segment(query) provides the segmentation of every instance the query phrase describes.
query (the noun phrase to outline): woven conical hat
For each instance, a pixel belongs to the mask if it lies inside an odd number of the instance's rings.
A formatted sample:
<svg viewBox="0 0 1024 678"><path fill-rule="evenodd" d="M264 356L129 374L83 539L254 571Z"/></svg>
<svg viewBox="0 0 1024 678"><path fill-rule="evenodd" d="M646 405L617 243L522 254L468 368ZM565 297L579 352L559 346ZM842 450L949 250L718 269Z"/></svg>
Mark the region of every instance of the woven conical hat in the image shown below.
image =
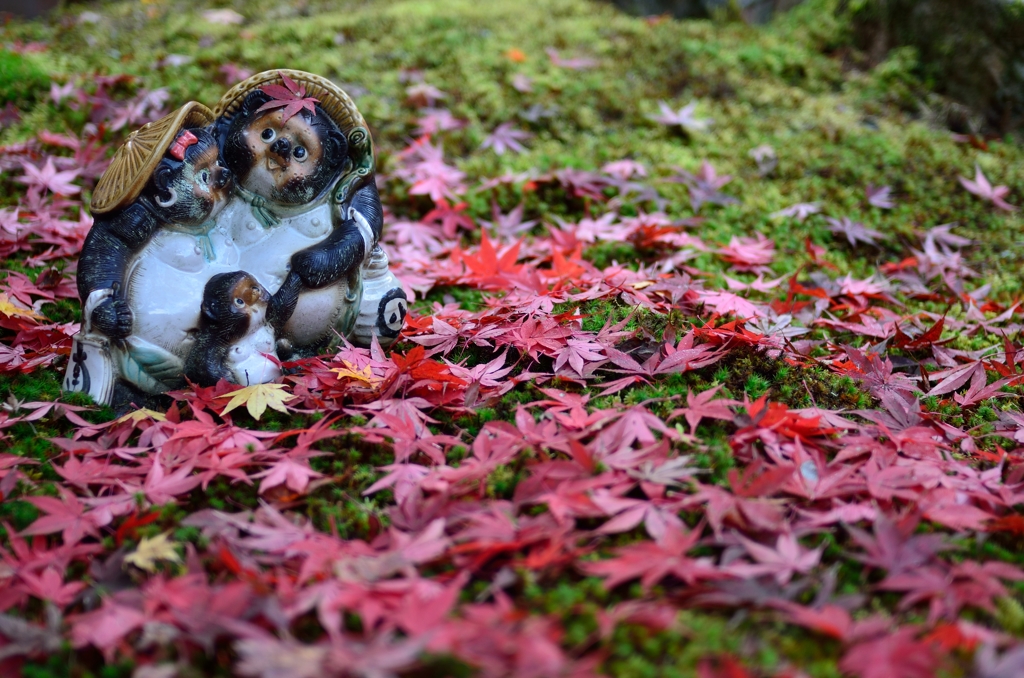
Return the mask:
<svg viewBox="0 0 1024 678"><path fill-rule="evenodd" d="M284 86L283 74L305 89L305 96L317 98L320 107L340 129L346 137L349 148L349 160L334 188L334 200L339 203L345 203L359 187L367 182L372 175L375 166L371 139L365 122L351 98L339 87L328 79L304 71L282 69L258 73L232 87L214 107L213 114L216 118L230 121L238 112L247 95L264 86L272 84Z"/></svg>
<svg viewBox="0 0 1024 678"><path fill-rule="evenodd" d="M255 90L267 85L274 84L284 86L283 74L298 84L305 86L306 96L318 99L321 108L338 126L346 135L356 127L366 128L365 122L352 100L342 89L328 79L303 71L282 69L261 72L237 84L228 91L215 106L213 112L214 116L230 120L238 111L246 96Z"/></svg>
<svg viewBox="0 0 1024 678"><path fill-rule="evenodd" d="M91 210L93 214L101 214L125 207L138 197L165 153L181 130L187 128L206 127L213 122L214 116L206 106L197 102L189 102L174 112L158 120L148 123L132 133L116 153L109 167L99 179L91 198Z"/></svg>

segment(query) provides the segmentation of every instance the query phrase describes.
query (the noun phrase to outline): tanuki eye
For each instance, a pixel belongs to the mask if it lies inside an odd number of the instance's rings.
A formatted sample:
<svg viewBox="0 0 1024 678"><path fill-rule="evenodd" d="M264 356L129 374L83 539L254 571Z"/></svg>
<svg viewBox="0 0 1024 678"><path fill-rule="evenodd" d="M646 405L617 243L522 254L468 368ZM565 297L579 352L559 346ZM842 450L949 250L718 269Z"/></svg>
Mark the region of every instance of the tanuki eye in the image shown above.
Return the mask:
<svg viewBox="0 0 1024 678"><path fill-rule="evenodd" d="M203 170L200 174L200 181L205 184L209 181L210 174L208 170Z"/></svg>
<svg viewBox="0 0 1024 678"><path fill-rule="evenodd" d="M245 303L243 299L239 297L240 298L235 298L234 301L235 305L239 307L244 307Z"/></svg>
<svg viewBox="0 0 1024 678"><path fill-rule="evenodd" d="M268 143L274 140L276 134L274 130L270 128L265 128L261 134L261 139Z"/></svg>
<svg viewBox="0 0 1024 678"><path fill-rule="evenodd" d="M296 159L301 160L305 158L307 153L305 148L302 146L298 146L294 149L293 154Z"/></svg>

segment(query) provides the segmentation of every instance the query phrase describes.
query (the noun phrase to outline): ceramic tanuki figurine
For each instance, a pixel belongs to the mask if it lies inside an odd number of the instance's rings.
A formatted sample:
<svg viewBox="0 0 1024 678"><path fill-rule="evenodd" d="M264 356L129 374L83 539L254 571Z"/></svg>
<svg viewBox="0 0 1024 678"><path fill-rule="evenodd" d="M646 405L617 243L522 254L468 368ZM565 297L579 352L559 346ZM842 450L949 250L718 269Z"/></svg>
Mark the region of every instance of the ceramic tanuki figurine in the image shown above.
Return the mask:
<svg viewBox="0 0 1024 678"><path fill-rule="evenodd" d="M270 295L250 274L240 271L232 273L221 273L212 277L205 286L198 330L184 367L185 375L193 382L202 386L212 386L221 378L243 385L268 382L281 375L281 371L277 364L267 356L274 354L274 332L267 320L266 313Z"/></svg>
<svg viewBox="0 0 1024 678"><path fill-rule="evenodd" d="M133 133L118 151L91 198L95 222L84 244L78 270L78 286L83 305L83 333L75 343L64 385L65 390L89 392L99 403L112 403L115 384L128 388L127 399L138 392L152 395L183 384L182 368L192 341L190 331L197 323L205 283L217 270L237 270L237 255L223 229L216 232L213 217L228 203L232 184L229 171L220 163L219 147L207 126L214 120L211 111L195 101Z"/></svg>
<svg viewBox="0 0 1024 678"><path fill-rule="evenodd" d="M367 346L375 335L385 348L393 342L405 321L406 296L387 266L387 257L378 244L382 225L382 210L374 178L372 145L365 124L349 97L328 80L300 71L267 71L236 85L217 105L215 129L228 167L236 177L235 199L217 218L218 224L227 224L240 251L240 269L248 271L273 294L268 314L278 331L278 349L282 356L317 354L339 336L348 336L357 344Z"/></svg>
<svg viewBox="0 0 1024 678"><path fill-rule="evenodd" d="M393 343L405 321L406 298L379 244L383 215L375 183L372 145L366 126L350 98L330 81L297 70L260 73L232 88L211 111L195 101L130 135L97 185L91 204L95 222L85 243L78 271L79 292L84 305L82 333L76 338L64 384L65 390L89 392L97 402L122 406L185 384L185 377L208 385L222 378L244 385L270 381L281 375L276 359L314 355L344 337L366 347L376 338L384 348Z"/></svg>

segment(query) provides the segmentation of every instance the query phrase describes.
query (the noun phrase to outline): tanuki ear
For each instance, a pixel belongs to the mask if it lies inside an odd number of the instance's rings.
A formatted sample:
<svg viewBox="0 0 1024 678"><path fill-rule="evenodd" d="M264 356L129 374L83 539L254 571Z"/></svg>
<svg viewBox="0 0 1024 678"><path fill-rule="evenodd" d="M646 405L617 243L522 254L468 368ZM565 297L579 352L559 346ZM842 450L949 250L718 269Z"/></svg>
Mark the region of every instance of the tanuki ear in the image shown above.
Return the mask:
<svg viewBox="0 0 1024 678"><path fill-rule="evenodd" d="M251 92L246 96L235 117L238 118L249 118L253 116L261 106L271 100L271 97L261 90L258 89Z"/></svg>
<svg viewBox="0 0 1024 678"><path fill-rule="evenodd" d="M153 177L153 183L159 193L164 194L168 193L168 189L173 182L175 174L175 170L166 165L160 165L157 169Z"/></svg>
<svg viewBox="0 0 1024 678"><path fill-rule="evenodd" d="M330 130L325 141L324 156L334 159L333 165L340 166L345 160L347 156L348 145L344 135L340 131L334 130Z"/></svg>
<svg viewBox="0 0 1024 678"><path fill-rule="evenodd" d="M202 316L211 321L215 321L216 319L212 311L207 303L203 303L201 306Z"/></svg>

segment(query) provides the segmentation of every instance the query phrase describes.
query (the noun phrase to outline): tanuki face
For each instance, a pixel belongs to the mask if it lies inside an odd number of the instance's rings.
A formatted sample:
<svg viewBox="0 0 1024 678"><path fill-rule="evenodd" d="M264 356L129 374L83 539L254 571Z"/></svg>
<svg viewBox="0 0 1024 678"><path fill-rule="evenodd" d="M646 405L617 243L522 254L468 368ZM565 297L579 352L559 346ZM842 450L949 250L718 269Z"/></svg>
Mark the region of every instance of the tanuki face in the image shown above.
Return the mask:
<svg viewBox="0 0 1024 678"><path fill-rule="evenodd" d="M285 122L283 111L276 110L263 113L239 132L240 140L251 156L249 171L239 180L243 188L281 204L300 204L316 197L316 179L321 168L324 150L316 129L301 115L294 115Z"/></svg>
<svg viewBox="0 0 1024 678"><path fill-rule="evenodd" d="M220 155L216 146L211 146L202 152L200 156L183 167L181 182L184 187L190 187L194 203L202 208L209 218L215 216L226 203L230 196L231 186L231 173L220 163Z"/></svg>
<svg viewBox="0 0 1024 678"><path fill-rule="evenodd" d="M230 293L235 312L242 312L252 316L266 306L270 298L269 292L250 275L246 275L238 280Z"/></svg>

